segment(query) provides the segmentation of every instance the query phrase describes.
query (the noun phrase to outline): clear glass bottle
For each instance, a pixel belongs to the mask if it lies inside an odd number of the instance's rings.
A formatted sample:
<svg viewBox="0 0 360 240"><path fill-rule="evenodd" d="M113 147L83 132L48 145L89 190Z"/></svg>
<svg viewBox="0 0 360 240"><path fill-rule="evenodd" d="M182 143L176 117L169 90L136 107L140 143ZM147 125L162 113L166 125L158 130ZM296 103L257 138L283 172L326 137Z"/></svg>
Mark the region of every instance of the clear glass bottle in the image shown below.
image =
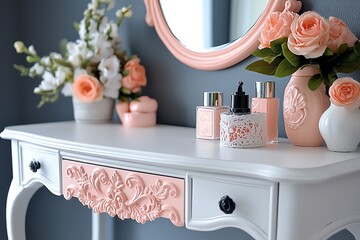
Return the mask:
<svg viewBox="0 0 360 240"><path fill-rule="evenodd" d="M256 92L255 96L252 100L252 104L251 109L253 113L260 112L258 113L263 113L267 114L267 141L271 143L278 142L278 117L279 103L279 99L275 97L275 82L268 81L266 82L255 82L255 88Z"/></svg>
<svg viewBox="0 0 360 240"><path fill-rule="evenodd" d="M266 145L267 140L266 133L267 135L266 126L266 113L251 113L249 106L249 96L245 94L242 88L243 82L240 82L238 88L237 92L231 95L231 102L230 111L228 112L221 113L220 132L220 145L225 147L242 148L261 147Z"/></svg>
<svg viewBox="0 0 360 240"><path fill-rule="evenodd" d="M200 139L220 139L220 113L225 112L229 110L229 106L223 106L223 92L204 92L204 106L198 106L196 112L196 137Z"/></svg>

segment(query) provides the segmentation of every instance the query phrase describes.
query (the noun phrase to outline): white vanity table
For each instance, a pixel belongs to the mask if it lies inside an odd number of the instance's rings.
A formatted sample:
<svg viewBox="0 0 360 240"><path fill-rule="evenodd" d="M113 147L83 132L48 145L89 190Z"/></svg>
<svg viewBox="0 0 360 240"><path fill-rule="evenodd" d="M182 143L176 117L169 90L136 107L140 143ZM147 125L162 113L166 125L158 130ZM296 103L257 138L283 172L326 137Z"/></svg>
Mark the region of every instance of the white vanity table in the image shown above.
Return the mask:
<svg viewBox="0 0 360 240"><path fill-rule="evenodd" d="M296 147L284 141L261 148L247 149L233 149L220 147L218 141L200 140L195 138L195 129L190 128L160 125L153 128L124 128L119 124L77 124L73 122L60 122L7 127L1 134L2 138L12 140L13 178L7 200L7 229L10 240L25 240L25 216L28 203L33 194L44 184L54 195L62 195L66 198L77 197L84 204L89 205L97 212L107 211L109 214L142 222L160 217L167 217L177 226L185 225L188 229L205 231L228 227L234 227L242 229L258 240L311 240L326 239L343 228L347 228L360 240L360 229L355 225L360 224L360 149L351 153L336 153L328 151L325 147L312 148ZM220 210L219 201L224 206Z"/></svg>

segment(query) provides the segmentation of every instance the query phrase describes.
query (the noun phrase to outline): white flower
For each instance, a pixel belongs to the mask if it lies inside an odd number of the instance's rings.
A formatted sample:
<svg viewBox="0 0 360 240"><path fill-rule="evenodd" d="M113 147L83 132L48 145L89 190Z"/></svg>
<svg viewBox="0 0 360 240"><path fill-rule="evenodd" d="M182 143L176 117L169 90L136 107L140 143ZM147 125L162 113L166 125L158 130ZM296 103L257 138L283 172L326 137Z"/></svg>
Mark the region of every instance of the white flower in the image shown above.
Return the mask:
<svg viewBox="0 0 360 240"><path fill-rule="evenodd" d="M122 9L116 11L116 15L119 19L123 14L124 17L129 18L133 15L133 13L130 7L130 10L128 7L125 7L121 8Z"/></svg>
<svg viewBox="0 0 360 240"><path fill-rule="evenodd" d="M51 65L51 60L49 56L44 56L46 57L42 57L40 61L42 64L47 65Z"/></svg>
<svg viewBox="0 0 360 240"><path fill-rule="evenodd" d="M107 27L109 23L108 19L106 18L108 17L103 17L101 20L101 21L98 26L98 31L101 33L105 34L106 32L106 30L105 30Z"/></svg>
<svg viewBox="0 0 360 240"><path fill-rule="evenodd" d="M119 74L117 74L111 78L107 78L105 82L105 79L101 79L103 77L100 77L100 80L104 83L104 96L115 99L118 98L119 92L120 86L121 88L121 83L122 75L118 73Z"/></svg>
<svg viewBox="0 0 360 240"><path fill-rule="evenodd" d="M43 74L45 70L44 66L40 65L39 63L35 63L30 69L29 75L32 77L39 75L42 75Z"/></svg>
<svg viewBox="0 0 360 240"><path fill-rule="evenodd" d="M94 46L95 50L95 53L101 58L106 58L111 56L112 54L113 56L114 51L111 45L111 42L109 42L106 35L101 33L96 33L94 38L91 41L91 45Z"/></svg>
<svg viewBox="0 0 360 240"><path fill-rule="evenodd" d="M118 58L114 55L112 55L112 56L106 59L102 59L98 67L98 70L100 70L100 76L106 77L107 78L111 78L115 76L119 73L120 66L120 62Z"/></svg>
<svg viewBox="0 0 360 240"><path fill-rule="evenodd" d="M52 91L57 88L57 81L55 77L51 73L46 71L43 75L43 79L39 86L36 88L34 90L35 93L39 93L45 91Z"/></svg>
<svg viewBox="0 0 360 240"><path fill-rule="evenodd" d="M79 76L88 74L86 70L81 68L76 68L78 69L75 69L73 77L74 82L75 80L75 78L76 80Z"/></svg>
<svg viewBox="0 0 360 240"><path fill-rule="evenodd" d="M17 53L23 53L26 48L26 47L22 41L16 41L14 44L15 49Z"/></svg>
<svg viewBox="0 0 360 240"><path fill-rule="evenodd" d="M76 43L70 42L66 45L69 54L68 59L68 60L74 67L78 67L81 66L82 62L87 60L89 59L93 56L93 52L89 49L88 49L85 41L81 40L77 40L77 42Z"/></svg>
<svg viewBox="0 0 360 240"><path fill-rule="evenodd" d="M71 76L71 69L70 69L66 67L61 66L56 70L55 75L56 81L56 85L59 86L65 83L66 79L70 76Z"/></svg>
<svg viewBox="0 0 360 240"><path fill-rule="evenodd" d="M49 56L53 59L62 59L62 55L58 53L54 52L50 53Z"/></svg>
<svg viewBox="0 0 360 240"><path fill-rule="evenodd" d="M65 84L61 92L63 95L67 97L72 96L72 92L73 84L71 83L65 83Z"/></svg>
<svg viewBox="0 0 360 240"><path fill-rule="evenodd" d="M89 26L86 29L86 24L87 24L84 19L82 20L81 21L79 27L79 35L82 40L86 39L87 33L90 38L96 31L97 33L97 22L93 19L89 19L88 24L89 22Z"/></svg>
<svg viewBox="0 0 360 240"><path fill-rule="evenodd" d="M86 25L85 21L83 20L82 19L79 25L79 35L81 39L85 39L86 37L87 32Z"/></svg>
<svg viewBox="0 0 360 240"><path fill-rule="evenodd" d="M113 23L109 23L111 24L107 24L104 30L104 32L108 34L110 38L117 38L118 36L118 28L117 24Z"/></svg>
<svg viewBox="0 0 360 240"><path fill-rule="evenodd" d="M33 45L30 45L28 49L30 53L30 54L35 55L36 55L36 51Z"/></svg>

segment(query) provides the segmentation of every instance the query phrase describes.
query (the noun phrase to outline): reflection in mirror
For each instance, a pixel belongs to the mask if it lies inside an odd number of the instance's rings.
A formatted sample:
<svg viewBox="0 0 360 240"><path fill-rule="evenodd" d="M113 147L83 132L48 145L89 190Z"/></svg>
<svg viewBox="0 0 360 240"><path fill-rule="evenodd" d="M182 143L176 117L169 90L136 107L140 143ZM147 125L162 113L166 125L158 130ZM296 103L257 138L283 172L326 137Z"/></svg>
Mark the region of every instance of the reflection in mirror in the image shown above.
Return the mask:
<svg viewBox="0 0 360 240"><path fill-rule="evenodd" d="M270 12L287 10L297 12L301 9L302 2L297 0L195 0L176 0L186 5L174 5L175 0L143 0L147 9L145 19L148 25L155 27L157 33L164 44L177 59L187 65L194 68L204 70L217 70L226 68L236 64L250 55L259 45L258 41L263 23ZM173 29L172 24L168 16L174 14L181 17L179 30ZM200 40L184 40L183 37L191 36L196 34L202 32ZM204 19L213 19L208 24L207 28L203 27ZM175 8L175 13L167 13L162 9ZM194 19L190 19L190 17L201 15L199 22L195 23ZM187 31L191 27L199 24L198 29ZM201 42L196 44L197 48L192 45L193 42ZM220 27L213 27L211 26L219 23ZM220 36L220 32L225 32L225 36ZM234 9L240 9L240 11L233 13ZM204 36L210 36L210 40L205 38ZM222 7L214 5L219 3ZM225 26L223 21L228 22ZM248 5L252 8L247 9ZM256 9L255 12L250 9ZM211 18L207 15L215 17Z"/></svg>
<svg viewBox="0 0 360 240"><path fill-rule="evenodd" d="M268 3L268 0L199 0L195 1L191 0L159 0L162 11L166 22L172 33L182 45L191 50L200 52L209 50L214 47L218 47L232 42L246 34L258 19Z"/></svg>

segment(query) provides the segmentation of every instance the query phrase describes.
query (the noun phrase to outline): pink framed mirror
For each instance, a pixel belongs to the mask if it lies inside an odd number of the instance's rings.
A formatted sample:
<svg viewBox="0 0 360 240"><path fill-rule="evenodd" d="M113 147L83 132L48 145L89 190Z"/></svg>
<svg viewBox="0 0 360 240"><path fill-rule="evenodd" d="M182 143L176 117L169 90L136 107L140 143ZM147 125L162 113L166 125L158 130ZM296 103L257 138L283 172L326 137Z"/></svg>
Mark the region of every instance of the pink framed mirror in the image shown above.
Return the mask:
<svg viewBox="0 0 360 240"><path fill-rule="evenodd" d="M228 0L224 1L200 0L195 1L191 0L178 0L180 5L184 3L183 7L177 4L175 0L144 0L147 12L145 18L148 25L154 27L159 37L168 49L178 60L191 67L202 70L217 70L227 68L238 63L249 56L258 46L258 39L260 35L261 28L268 14L273 11L282 11L287 4L287 8L299 10L301 6L301 1L293 0ZM214 22L218 23L224 19L218 17L221 11L225 13L228 19L229 28L231 33L226 33L230 37L226 40L213 45L209 44L204 47L192 46L197 40L187 40L183 37L196 35L200 30L203 35L215 37L219 36L218 32L214 32ZM182 18L178 20L180 28L176 30L172 18L177 14ZM186 27L185 22L192 16L199 17L201 24L191 19ZM227 1L228 7L216 6L212 4L226 4ZM189 28L199 25L198 30ZM217 19L213 20L211 17L216 14ZM220 26L216 28L222 30L226 29ZM192 6L199 3L200 2L204 5ZM240 9L240 12L234 12L234 9ZM237 17L243 17L240 21ZM182 29L180 25L185 25ZM230 29L234 29L235 24L235 31ZM191 31L186 33L187 30ZM208 21L203 19L209 19Z"/></svg>

